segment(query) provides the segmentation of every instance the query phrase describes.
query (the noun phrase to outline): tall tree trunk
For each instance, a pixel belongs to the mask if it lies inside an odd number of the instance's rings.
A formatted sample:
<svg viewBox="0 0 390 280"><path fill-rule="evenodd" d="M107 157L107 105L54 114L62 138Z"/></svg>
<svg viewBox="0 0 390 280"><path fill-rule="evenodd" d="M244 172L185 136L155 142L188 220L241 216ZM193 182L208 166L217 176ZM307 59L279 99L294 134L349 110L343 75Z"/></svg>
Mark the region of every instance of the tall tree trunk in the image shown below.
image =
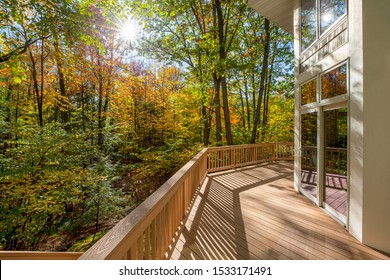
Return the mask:
<svg viewBox="0 0 390 280"><path fill-rule="evenodd" d="M62 67L61 55L58 43L55 39L54 42L54 53L57 65L57 69L58 79L60 91L61 98L61 102L62 104L65 99L67 103L67 96L66 91L65 80ZM70 119L69 115L68 104L66 104L61 106L60 111L62 123L64 124L64 129L68 132L72 131L71 130Z"/></svg>
<svg viewBox="0 0 390 280"><path fill-rule="evenodd" d="M259 90L258 95L258 100L254 117L254 121L252 130L251 143L255 143L257 138L258 132L257 133L258 126L260 122L260 117L261 105L263 97L265 86L266 77L268 66L269 53L270 39L269 28L270 30L270 23L268 19L264 19L264 48L262 69L261 73Z"/></svg>
<svg viewBox="0 0 390 280"><path fill-rule="evenodd" d="M42 92L42 88L40 92L39 86L40 88L38 81L37 64L30 47L28 48L31 65L31 76L33 83L33 91L34 93L37 106L38 116L38 123L40 127L43 127L43 108L42 103L43 99L41 96ZM42 43L43 45L43 41L42 39Z"/></svg>
<svg viewBox="0 0 390 280"><path fill-rule="evenodd" d="M245 107L244 102L243 92L241 88L239 88L239 90L241 106L242 124L245 131L246 127L246 119L245 115L246 115L245 111Z"/></svg>
<svg viewBox="0 0 390 280"><path fill-rule="evenodd" d="M249 104L249 97L248 93L249 89L248 84L248 80L246 72L244 70L244 87L245 99L246 117L246 121L248 130L252 129L251 128L251 112ZM244 116L245 118L245 113Z"/></svg>
<svg viewBox="0 0 390 280"><path fill-rule="evenodd" d="M228 98L228 94L227 85L226 76L223 76L221 80L222 84L222 92L223 108L225 124L226 137L226 141L228 145L233 145L233 140L231 128L230 115Z"/></svg>
<svg viewBox="0 0 390 280"><path fill-rule="evenodd" d="M3 145L3 153L4 155L9 147L9 139L10 141L12 137L11 132L11 118L12 120L11 113L11 106L6 106L6 118L5 116L6 129L2 129L4 132L2 136L1 134ZM7 94L6 101L7 103L10 102L10 101L12 97L12 84L8 84Z"/></svg>
<svg viewBox="0 0 390 280"><path fill-rule="evenodd" d="M220 98L220 94L221 82L216 73L213 74L214 86L214 100L215 104L216 124L216 140L218 143L222 142L222 122L221 117Z"/></svg>
<svg viewBox="0 0 390 280"><path fill-rule="evenodd" d="M207 108L206 105L202 104L202 112L203 130L203 142L204 146L208 146L209 144L210 133L211 127L211 115L207 112Z"/></svg>
<svg viewBox="0 0 390 280"><path fill-rule="evenodd" d="M226 75L226 61L227 57L226 40L225 26L227 28L224 18L222 7L220 0L215 0L215 10L217 18L218 35L219 49L219 62L221 66L221 73L217 74L221 84L222 94L223 109L225 125L226 141L228 145L233 145L233 139L231 129L230 115L228 97L228 93Z"/></svg>
<svg viewBox="0 0 390 280"><path fill-rule="evenodd" d="M263 142L265 138L266 130L265 129L268 123L269 105L269 96L271 87L271 83L275 59L277 55L277 42L276 37L273 41L272 46L272 52L270 62L270 68L268 72L266 85L265 90L264 98L263 113L262 124L264 129L262 131L262 140Z"/></svg>
<svg viewBox="0 0 390 280"><path fill-rule="evenodd" d="M271 66L265 88L264 99L263 106L263 110L262 125L263 127L261 135L261 139L263 142L265 137L266 131L266 127L268 123L269 105L269 98L271 82L272 74L272 66ZM271 63L273 63L273 58L272 61Z"/></svg>
<svg viewBox="0 0 390 280"><path fill-rule="evenodd" d="M97 60L98 72L97 76L98 80L98 139L97 143L100 148L102 148L103 144L103 80L101 60L100 54L97 54Z"/></svg>
<svg viewBox="0 0 390 280"><path fill-rule="evenodd" d="M15 128L18 128L18 124L19 110L20 93L19 89L17 92L16 98L15 115ZM14 140L17 141L18 139L18 131L19 130L15 129L15 133Z"/></svg>
<svg viewBox="0 0 390 280"><path fill-rule="evenodd" d="M102 147L103 143L103 82L100 80L99 79L98 86L98 97L99 95L98 104L98 146Z"/></svg>
<svg viewBox="0 0 390 280"><path fill-rule="evenodd" d="M40 87L40 98L39 96L40 102L40 110L39 119L40 125L42 128L44 124L43 119L43 102L44 76L44 44L45 40L43 38L42 40L41 46L40 61L40 71L41 76Z"/></svg>
<svg viewBox="0 0 390 280"><path fill-rule="evenodd" d="M81 105L82 121L82 127L84 134L86 131L86 123L85 106L85 99L84 84L82 81L81 88Z"/></svg>

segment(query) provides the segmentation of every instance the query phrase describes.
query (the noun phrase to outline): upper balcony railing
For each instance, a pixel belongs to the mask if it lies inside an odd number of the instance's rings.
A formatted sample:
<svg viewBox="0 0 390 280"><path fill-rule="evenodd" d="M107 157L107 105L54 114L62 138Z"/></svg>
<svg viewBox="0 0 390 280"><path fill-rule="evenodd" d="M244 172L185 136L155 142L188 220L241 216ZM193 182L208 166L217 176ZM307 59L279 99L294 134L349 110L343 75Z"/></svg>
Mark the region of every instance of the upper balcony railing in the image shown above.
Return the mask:
<svg viewBox="0 0 390 280"><path fill-rule="evenodd" d="M142 203L115 226L78 259L84 260L97 259L168 259L172 245L176 241L183 226L183 221L189 211L196 194L206 177L207 173L237 168L275 160L292 160L294 155L293 143L264 143L260 144L231 146L205 148L199 153ZM8 252L8 259L12 256L12 252ZM38 259L32 255L30 255L31 259Z"/></svg>

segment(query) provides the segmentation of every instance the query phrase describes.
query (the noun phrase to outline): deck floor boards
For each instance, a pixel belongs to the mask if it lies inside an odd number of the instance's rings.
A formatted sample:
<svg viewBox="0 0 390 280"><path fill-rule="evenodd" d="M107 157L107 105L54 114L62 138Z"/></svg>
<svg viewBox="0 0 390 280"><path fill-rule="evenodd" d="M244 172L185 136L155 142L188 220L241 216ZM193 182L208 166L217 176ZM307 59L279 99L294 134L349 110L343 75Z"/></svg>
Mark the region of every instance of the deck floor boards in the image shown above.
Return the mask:
<svg viewBox="0 0 390 280"><path fill-rule="evenodd" d="M293 164L285 162L281 162L210 174L198 194L180 233L170 256L171 259L212 259L216 260L231 259L336 259L389 259L388 257L362 244L346 231L343 226L318 207L314 205L302 195L295 192L293 188Z"/></svg>

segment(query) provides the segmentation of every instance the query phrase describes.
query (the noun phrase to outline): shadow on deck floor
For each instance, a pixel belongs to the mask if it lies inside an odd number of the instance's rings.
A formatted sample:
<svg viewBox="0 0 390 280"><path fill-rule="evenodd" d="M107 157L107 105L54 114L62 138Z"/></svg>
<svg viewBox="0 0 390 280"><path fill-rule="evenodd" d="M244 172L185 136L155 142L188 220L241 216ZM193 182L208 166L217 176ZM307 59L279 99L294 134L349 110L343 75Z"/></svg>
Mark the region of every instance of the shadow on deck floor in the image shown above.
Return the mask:
<svg viewBox="0 0 390 280"><path fill-rule="evenodd" d="M341 225L312 203L302 195L295 192L293 188L293 163L279 162L217 173L209 174L196 198L175 246L171 253L170 259L199 259L203 260L250 259L365 259L389 259L389 258L362 244L348 233Z"/></svg>

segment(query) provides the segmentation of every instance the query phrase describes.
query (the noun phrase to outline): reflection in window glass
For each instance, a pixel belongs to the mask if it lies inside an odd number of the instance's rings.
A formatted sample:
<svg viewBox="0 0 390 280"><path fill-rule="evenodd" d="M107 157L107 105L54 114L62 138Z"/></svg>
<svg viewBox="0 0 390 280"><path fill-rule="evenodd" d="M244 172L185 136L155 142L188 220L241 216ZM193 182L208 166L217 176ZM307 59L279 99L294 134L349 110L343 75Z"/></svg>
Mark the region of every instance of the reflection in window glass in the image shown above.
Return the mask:
<svg viewBox="0 0 390 280"><path fill-rule="evenodd" d="M302 137L301 140L302 146L309 146L316 147L317 145L317 112L312 112L314 113L303 114L302 117L302 122L301 133Z"/></svg>
<svg viewBox="0 0 390 280"><path fill-rule="evenodd" d="M347 180L348 166L348 112L346 108L341 108L324 112L325 144L325 157L324 161L325 175L325 180L324 185L325 189L324 194L324 201L331 207L345 217L347 212L348 188Z"/></svg>
<svg viewBox="0 0 390 280"><path fill-rule="evenodd" d="M317 192L318 188L317 163L318 159L317 154L317 112L310 113L301 115L301 188L314 197L317 197Z"/></svg>
<svg viewBox="0 0 390 280"><path fill-rule="evenodd" d="M301 45L302 51L306 49L308 47L316 40L317 34L317 28L316 5L316 0L302 0L301 19Z"/></svg>
<svg viewBox="0 0 390 280"><path fill-rule="evenodd" d="M320 32L321 34L334 23L343 15L346 13L346 0L320 0Z"/></svg>
<svg viewBox="0 0 390 280"><path fill-rule="evenodd" d="M301 105L310 104L308 103L316 102L316 80L313 80L301 86Z"/></svg>
<svg viewBox="0 0 390 280"><path fill-rule="evenodd" d="M346 94L347 92L347 67L344 63L344 65L325 74L321 77L321 99L325 99L334 97Z"/></svg>

